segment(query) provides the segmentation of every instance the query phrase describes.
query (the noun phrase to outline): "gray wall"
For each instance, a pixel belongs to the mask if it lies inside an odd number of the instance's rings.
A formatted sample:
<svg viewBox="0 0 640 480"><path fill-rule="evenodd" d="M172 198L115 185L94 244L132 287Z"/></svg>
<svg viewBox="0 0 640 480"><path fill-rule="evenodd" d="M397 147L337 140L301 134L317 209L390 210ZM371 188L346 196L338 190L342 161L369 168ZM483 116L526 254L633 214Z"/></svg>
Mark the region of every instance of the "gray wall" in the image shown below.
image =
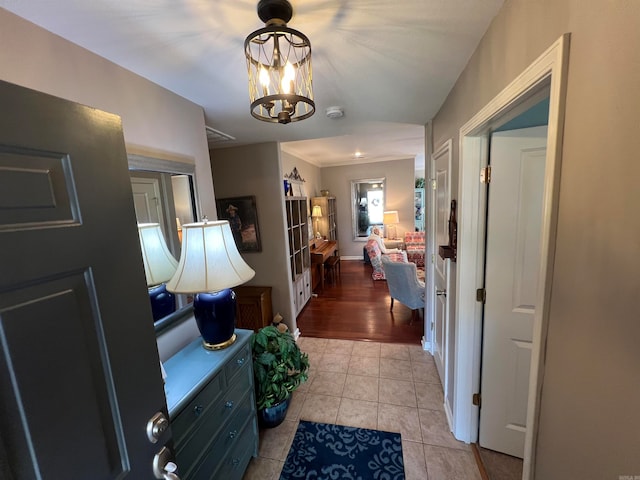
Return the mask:
<svg viewBox="0 0 640 480"><path fill-rule="evenodd" d="M295 315L293 309L286 232L283 184L283 174L280 167L279 147L277 143L264 143L238 147L211 150L211 166L216 193L219 198L255 195L262 248L262 252L250 252L241 254L245 260L256 272L256 276L246 285L272 286L273 315L278 312L284 317L284 321L294 332L296 327Z"/></svg>
<svg viewBox="0 0 640 480"><path fill-rule="evenodd" d="M281 155L282 171L284 175L290 174L295 167L301 177L305 179L304 185L307 197L311 198L315 196L320 196L321 185L320 182L320 168L295 156L281 150Z"/></svg>
<svg viewBox="0 0 640 480"><path fill-rule="evenodd" d="M341 256L356 256L361 258L364 242L353 242L351 202L351 180L382 177L386 177L385 204L385 210L398 210L400 222L397 226L397 236L403 238L405 231L414 231L414 213L413 209L414 193L414 158L390 161L321 168L321 188L330 190L331 195L336 197L338 224L338 238Z"/></svg>
<svg viewBox="0 0 640 480"><path fill-rule="evenodd" d="M624 475L640 475L640 413L640 321L638 301L640 294L640 187L639 135L640 75L640 2L617 0L508 0L493 22L439 113L433 120L434 147L453 137L454 150L453 197L457 197L458 129L564 33L571 32L558 228L539 433L536 451L536 478L540 480L593 479L616 479Z"/></svg>

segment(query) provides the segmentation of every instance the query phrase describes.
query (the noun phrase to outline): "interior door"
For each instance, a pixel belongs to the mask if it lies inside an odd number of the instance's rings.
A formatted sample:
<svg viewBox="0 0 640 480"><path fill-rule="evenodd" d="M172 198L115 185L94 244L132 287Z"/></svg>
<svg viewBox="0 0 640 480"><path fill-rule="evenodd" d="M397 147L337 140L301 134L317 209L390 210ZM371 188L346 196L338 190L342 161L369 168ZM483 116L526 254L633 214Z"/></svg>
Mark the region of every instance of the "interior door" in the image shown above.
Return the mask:
<svg viewBox="0 0 640 480"><path fill-rule="evenodd" d="M523 458L532 342L532 328L536 304L540 258L540 240L547 130L545 126L495 133L492 137L490 154L491 174L488 205L485 283L486 301L484 310L480 424L480 446L518 457Z"/></svg>
<svg viewBox="0 0 640 480"><path fill-rule="evenodd" d="M144 178L131 176L131 181L135 211L138 223L158 223L163 224L164 216L162 209L161 195L159 183L159 180L155 178Z"/></svg>
<svg viewBox="0 0 640 480"><path fill-rule="evenodd" d="M448 223L450 204L450 154L448 150L440 154L436 152L432 160L432 169L435 185L435 234L432 239L434 243L432 251L436 252L434 263L434 283L435 295L433 333L433 353L437 369L445 392L447 391L447 372L448 344L447 333L449 322L449 303L446 295L449 290L450 260L445 260L437 254L439 245L448 245Z"/></svg>
<svg viewBox="0 0 640 480"><path fill-rule="evenodd" d="M168 429L154 446L145 435L146 422L158 411L167 412L154 331L143 270L120 117L0 81L0 102L3 106L0 129L0 479L82 480L152 479L152 458L171 437Z"/></svg>

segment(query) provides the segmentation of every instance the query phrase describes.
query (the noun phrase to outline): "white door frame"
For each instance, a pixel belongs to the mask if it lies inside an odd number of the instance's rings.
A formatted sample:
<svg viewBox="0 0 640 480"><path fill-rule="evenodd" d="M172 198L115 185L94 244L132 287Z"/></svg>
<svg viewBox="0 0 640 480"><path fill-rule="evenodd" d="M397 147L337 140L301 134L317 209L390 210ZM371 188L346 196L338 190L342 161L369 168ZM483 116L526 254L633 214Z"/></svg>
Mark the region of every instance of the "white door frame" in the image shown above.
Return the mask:
<svg viewBox="0 0 640 480"><path fill-rule="evenodd" d="M460 155L458 253L455 318L457 335L454 410L454 434L458 439L468 442L477 442L478 426L478 407L472 404L472 395L479 391L480 383L482 304L476 301L476 289L483 288L486 191L479 182L481 168L488 164L488 135L492 127L509 115L519 114L523 104L543 88L549 89L550 104L544 186L543 211L539 273L540 285L533 330L533 340L523 472L523 480L533 479L535 444L537 436L541 391L544 368L544 355L547 331L556 234L566 85L570 34L564 34L542 55L460 129L459 140Z"/></svg>

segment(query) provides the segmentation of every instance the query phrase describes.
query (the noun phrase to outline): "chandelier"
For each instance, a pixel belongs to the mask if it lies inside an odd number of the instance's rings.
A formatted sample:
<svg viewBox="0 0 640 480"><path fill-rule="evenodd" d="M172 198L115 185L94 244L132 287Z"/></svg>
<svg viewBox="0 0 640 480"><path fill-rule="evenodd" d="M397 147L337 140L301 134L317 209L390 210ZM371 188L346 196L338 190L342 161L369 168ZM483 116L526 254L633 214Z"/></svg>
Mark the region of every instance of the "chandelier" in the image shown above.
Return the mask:
<svg viewBox="0 0 640 480"><path fill-rule="evenodd" d="M255 31L247 37L244 44L247 63L249 83L250 107L252 116L263 121L285 124L309 118L315 111L312 88L311 45L307 37L299 31L290 28L286 25L292 16L292 7L288 0L259 0L257 8L258 16L265 23L265 27Z"/></svg>

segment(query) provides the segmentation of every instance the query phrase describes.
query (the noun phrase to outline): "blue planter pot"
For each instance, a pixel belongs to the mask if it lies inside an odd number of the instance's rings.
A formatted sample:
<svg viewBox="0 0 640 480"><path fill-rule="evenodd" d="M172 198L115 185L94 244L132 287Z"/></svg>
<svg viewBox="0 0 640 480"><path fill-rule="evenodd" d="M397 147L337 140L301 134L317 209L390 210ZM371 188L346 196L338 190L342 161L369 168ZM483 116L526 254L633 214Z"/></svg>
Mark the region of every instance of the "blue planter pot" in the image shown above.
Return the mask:
<svg viewBox="0 0 640 480"><path fill-rule="evenodd" d="M290 402L291 397L288 397L286 400L267 408L258 411L258 415L259 425L264 428L273 428L279 425L284 421Z"/></svg>

